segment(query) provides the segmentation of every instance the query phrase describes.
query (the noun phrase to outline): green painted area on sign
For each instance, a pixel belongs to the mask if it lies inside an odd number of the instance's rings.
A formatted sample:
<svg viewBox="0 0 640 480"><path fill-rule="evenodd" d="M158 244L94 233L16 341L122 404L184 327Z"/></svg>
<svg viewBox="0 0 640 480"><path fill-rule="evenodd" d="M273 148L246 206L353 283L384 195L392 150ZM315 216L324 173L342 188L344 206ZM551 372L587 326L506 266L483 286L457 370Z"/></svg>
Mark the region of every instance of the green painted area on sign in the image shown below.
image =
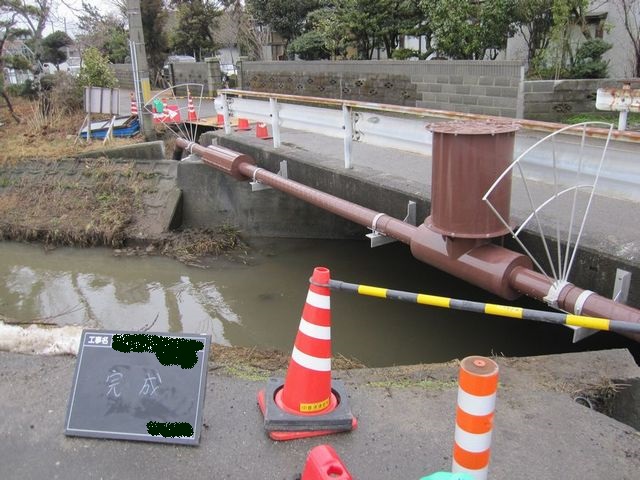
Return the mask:
<svg viewBox="0 0 640 480"><path fill-rule="evenodd" d="M174 337L159 336L150 334L114 334L112 341L112 349L118 351L125 353L136 352L150 352L155 354L159 362L164 366L177 365L184 369L190 369L194 367L198 361L197 352L204 349L203 341Z"/></svg>
<svg viewBox="0 0 640 480"><path fill-rule="evenodd" d="M147 430L150 435L155 436L161 436L166 438L183 437L189 437L193 436L193 429L192 425L186 422L165 422L167 423L150 421L147 424Z"/></svg>

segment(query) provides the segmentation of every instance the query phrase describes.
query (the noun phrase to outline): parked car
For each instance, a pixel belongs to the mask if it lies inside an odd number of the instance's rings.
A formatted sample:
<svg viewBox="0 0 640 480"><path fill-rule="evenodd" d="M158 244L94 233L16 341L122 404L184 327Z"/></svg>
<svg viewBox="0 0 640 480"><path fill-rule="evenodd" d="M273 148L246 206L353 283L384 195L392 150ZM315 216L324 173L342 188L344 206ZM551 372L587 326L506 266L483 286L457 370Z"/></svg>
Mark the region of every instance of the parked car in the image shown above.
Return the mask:
<svg viewBox="0 0 640 480"><path fill-rule="evenodd" d="M59 67L60 71L64 71L74 76L78 75L80 71L82 61L81 57L68 57L66 61L60 64Z"/></svg>

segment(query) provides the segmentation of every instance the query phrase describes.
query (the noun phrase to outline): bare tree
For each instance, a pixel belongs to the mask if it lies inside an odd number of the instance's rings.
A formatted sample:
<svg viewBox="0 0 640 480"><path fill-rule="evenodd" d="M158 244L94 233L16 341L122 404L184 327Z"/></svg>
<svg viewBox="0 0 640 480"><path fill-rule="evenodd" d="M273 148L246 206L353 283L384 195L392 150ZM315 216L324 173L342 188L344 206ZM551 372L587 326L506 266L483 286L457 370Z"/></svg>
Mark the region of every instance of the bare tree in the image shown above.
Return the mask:
<svg viewBox="0 0 640 480"><path fill-rule="evenodd" d="M613 0L622 16L624 28L628 35L632 45L633 53L633 76L640 77L640 0Z"/></svg>
<svg viewBox="0 0 640 480"><path fill-rule="evenodd" d="M236 45L253 60L261 60L263 56L263 46L267 44L269 39L266 29L259 29L252 16L248 13L243 0L231 0L222 3L224 4L224 14L221 18L219 30L220 43L228 47Z"/></svg>
<svg viewBox="0 0 640 480"><path fill-rule="evenodd" d="M10 15L5 19L0 20L0 52L3 52L6 41L11 37L13 28L16 22L16 14ZM0 55L0 86L1 94L6 103L8 109L11 115L17 123L20 123L20 119L16 114L10 99L5 90L5 79L4 74L5 60L4 56ZM0 3L0 12L2 12L2 6Z"/></svg>

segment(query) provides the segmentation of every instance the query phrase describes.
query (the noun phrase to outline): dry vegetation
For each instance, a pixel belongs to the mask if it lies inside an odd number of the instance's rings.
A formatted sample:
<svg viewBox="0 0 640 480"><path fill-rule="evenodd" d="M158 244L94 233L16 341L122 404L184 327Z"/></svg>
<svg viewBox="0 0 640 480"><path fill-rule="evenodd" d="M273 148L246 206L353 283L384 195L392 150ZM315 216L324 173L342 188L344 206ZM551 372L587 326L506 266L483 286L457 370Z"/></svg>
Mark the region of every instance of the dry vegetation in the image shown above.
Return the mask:
<svg viewBox="0 0 640 480"><path fill-rule="evenodd" d="M17 97L13 106L22 122L16 123L4 105L0 103L0 208L0 239L41 242L49 245L108 246L120 249L127 246L128 228L140 215L144 215L143 196L153 190L148 174L139 172L130 164L103 159L82 161L69 159L88 151L105 149L102 140L94 140L90 143L76 137L85 113L65 114L53 104L46 114L38 103ZM215 256L238 248L242 244L235 230L225 227L213 230L203 231L171 232L158 238L147 238L148 244L126 248L124 254L157 254L170 256L194 265L202 257ZM133 139L115 139L107 145L113 147L143 141L140 136Z"/></svg>
<svg viewBox="0 0 640 480"><path fill-rule="evenodd" d="M83 122L85 114L81 112L70 114L54 106L50 108L48 113L44 115L37 102L31 101L21 98L12 98L14 109L21 120L19 124L14 121L4 103L0 102L0 145L0 165L7 164L14 164L26 159L35 159L42 160L72 157L84 152L103 149L102 140L94 140L89 143L83 140L76 141L77 134ZM116 146L139 142L141 139L122 139L116 138L111 142L111 146Z"/></svg>

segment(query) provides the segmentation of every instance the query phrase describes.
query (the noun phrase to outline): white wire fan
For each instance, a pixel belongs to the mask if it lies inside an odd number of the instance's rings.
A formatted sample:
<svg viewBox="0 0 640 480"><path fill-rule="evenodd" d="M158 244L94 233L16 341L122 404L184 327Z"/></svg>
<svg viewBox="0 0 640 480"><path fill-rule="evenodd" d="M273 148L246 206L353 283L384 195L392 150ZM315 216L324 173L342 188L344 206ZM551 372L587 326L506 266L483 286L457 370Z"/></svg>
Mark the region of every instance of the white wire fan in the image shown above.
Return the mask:
<svg viewBox="0 0 640 480"><path fill-rule="evenodd" d="M596 189L613 129L611 124L600 122L586 122L563 128L536 142L528 148L505 170L484 195L483 199L508 230L514 239L529 257L540 272L553 281L556 291L560 290L568 281L585 228L586 222ZM514 213L522 219L516 230L491 202L491 195L500 183L512 181L512 205L516 204L520 210ZM591 140L588 133L590 127L607 128L608 132L605 142ZM525 230L537 234L539 243L528 241L529 249L521 239ZM555 307L554 301L551 297L548 302ZM562 135L562 142L557 140ZM544 176L539 172L547 172Z"/></svg>
<svg viewBox="0 0 640 480"><path fill-rule="evenodd" d="M204 85L195 83L183 83L170 87L159 92L152 97L143 107L151 116L155 126L164 126L169 131L178 137L186 139L192 142L196 141L197 127L194 121L189 121L191 109L195 112L196 117L200 119L200 113L203 99Z"/></svg>

